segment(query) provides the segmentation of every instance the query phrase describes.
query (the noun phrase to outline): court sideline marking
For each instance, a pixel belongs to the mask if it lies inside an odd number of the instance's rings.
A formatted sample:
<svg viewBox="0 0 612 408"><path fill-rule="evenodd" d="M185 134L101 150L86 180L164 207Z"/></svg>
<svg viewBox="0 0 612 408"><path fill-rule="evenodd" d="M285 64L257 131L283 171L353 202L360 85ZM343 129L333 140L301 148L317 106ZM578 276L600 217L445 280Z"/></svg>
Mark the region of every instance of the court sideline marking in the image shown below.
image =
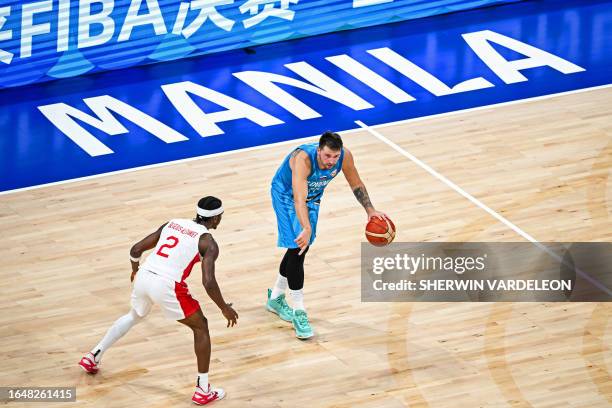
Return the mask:
<svg viewBox="0 0 612 408"><path fill-rule="evenodd" d="M268 147L272 147L303 142L308 141L321 135L316 135L297 139L227 151L182 159L109 172L82 177L9 190L4 191L0 191L0 196L47 187L88 180L97 178L160 167L189 162L191 161L209 158L220 157L236 153L254 151ZM373 126L379 128L402 124L411 123L419 121L456 115L471 112L536 101L585 92L609 88L612 84L598 86L551 94L488 105L481 106L448 112L384 123ZM337 132L345 134L362 131L361 127L355 128Z"/></svg>
<svg viewBox="0 0 612 408"><path fill-rule="evenodd" d="M424 162L404 149L358 119L355 123L375 137L399 153L404 156L456 192L483 210L518 234L522 237L536 246L557 261L569 267L573 267L573 265L568 265L565 260L526 232L510 221L464 190L453 182ZM577 273L591 284L596 287L612 298L612 291L600 282L585 272L578 268L574 268Z"/></svg>

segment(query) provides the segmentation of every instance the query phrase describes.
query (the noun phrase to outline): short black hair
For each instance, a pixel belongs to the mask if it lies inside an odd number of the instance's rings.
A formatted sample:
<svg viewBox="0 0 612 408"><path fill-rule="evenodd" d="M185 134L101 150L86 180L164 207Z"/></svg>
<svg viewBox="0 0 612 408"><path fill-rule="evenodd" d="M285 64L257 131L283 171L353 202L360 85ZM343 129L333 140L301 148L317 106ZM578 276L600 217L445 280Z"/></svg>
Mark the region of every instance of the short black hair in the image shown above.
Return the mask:
<svg viewBox="0 0 612 408"><path fill-rule="evenodd" d="M198 208L206 210L212 210L220 208L222 204L221 200L213 196L207 196L202 198L198 202ZM196 221L201 222L205 222L213 217L204 217L196 214Z"/></svg>
<svg viewBox="0 0 612 408"><path fill-rule="evenodd" d="M322 149L326 146L330 148L331 150L336 151L342 149L343 145L342 139L339 134L331 131L325 131L320 138L319 143L319 148Z"/></svg>

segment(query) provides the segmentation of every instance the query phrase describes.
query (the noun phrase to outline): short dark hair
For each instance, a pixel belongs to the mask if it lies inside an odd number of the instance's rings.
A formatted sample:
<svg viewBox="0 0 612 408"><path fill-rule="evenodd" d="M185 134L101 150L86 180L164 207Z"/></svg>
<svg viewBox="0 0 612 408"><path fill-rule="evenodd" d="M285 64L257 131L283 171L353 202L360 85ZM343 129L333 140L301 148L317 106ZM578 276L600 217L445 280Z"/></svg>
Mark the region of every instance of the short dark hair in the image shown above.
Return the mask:
<svg viewBox="0 0 612 408"><path fill-rule="evenodd" d="M342 149L343 145L342 139L339 134L331 131L325 131L320 138L319 143L319 148L322 149L326 146L330 148L331 150L336 151Z"/></svg>
<svg viewBox="0 0 612 408"><path fill-rule="evenodd" d="M207 196L200 199L197 206L202 209L207 210L212 210L220 208L222 204L221 200L213 196ZM204 217L196 214L196 221L201 222L205 222L213 217Z"/></svg>

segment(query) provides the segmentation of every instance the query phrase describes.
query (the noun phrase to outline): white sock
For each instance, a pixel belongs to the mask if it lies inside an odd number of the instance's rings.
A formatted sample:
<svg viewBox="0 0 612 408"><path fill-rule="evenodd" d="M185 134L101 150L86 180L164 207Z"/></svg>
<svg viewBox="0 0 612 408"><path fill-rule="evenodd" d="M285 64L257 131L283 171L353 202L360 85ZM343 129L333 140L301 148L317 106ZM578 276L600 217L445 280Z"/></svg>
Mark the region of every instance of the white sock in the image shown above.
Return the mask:
<svg viewBox="0 0 612 408"><path fill-rule="evenodd" d="M294 310L301 310L305 311L304 303L303 298L303 290L301 289L299 290L290 290L292 301L292 305Z"/></svg>
<svg viewBox="0 0 612 408"><path fill-rule="evenodd" d="M96 362L100 362L102 356L105 351L128 332L135 324L142 320L142 317L138 316L136 312L132 309L129 313L121 317L114 322L98 345L92 349L91 353L94 355Z"/></svg>
<svg viewBox="0 0 612 408"><path fill-rule="evenodd" d="M208 391L208 373L198 373L197 386L199 387L206 392Z"/></svg>
<svg viewBox="0 0 612 408"><path fill-rule="evenodd" d="M271 297L271 299L275 299L282 294L284 294L288 284L287 278L279 274L276 281L275 285L272 290Z"/></svg>

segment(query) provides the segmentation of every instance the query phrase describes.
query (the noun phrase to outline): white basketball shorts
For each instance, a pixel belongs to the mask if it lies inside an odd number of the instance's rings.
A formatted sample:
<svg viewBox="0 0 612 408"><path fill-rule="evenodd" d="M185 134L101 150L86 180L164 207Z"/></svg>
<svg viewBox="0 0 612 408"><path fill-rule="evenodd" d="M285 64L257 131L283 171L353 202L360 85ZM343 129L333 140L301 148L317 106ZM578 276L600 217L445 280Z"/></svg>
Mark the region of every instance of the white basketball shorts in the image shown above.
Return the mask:
<svg viewBox="0 0 612 408"><path fill-rule="evenodd" d="M181 320L200 310L200 304L190 295L186 282L176 282L171 279L166 278L144 269L140 269L136 275L131 298L131 305L138 315L142 317L146 316L149 312L153 304L159 305L166 317L173 320Z"/></svg>

